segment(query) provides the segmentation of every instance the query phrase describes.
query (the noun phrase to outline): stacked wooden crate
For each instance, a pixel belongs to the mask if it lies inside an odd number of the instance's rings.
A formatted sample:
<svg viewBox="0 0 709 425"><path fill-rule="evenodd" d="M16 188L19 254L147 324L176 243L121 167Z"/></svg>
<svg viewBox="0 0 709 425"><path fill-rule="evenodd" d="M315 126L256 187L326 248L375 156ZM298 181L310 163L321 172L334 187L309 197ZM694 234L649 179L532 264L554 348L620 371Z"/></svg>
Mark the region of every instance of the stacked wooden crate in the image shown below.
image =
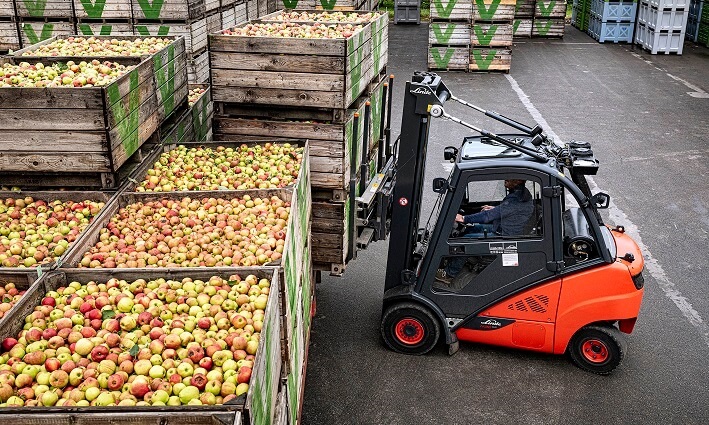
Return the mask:
<svg viewBox="0 0 709 425"><path fill-rule="evenodd" d="M637 1L614 1L592 0L591 5L591 11L588 32L592 37L602 43L607 42L632 42L633 32L635 24L637 9Z"/></svg>
<svg viewBox="0 0 709 425"><path fill-rule="evenodd" d="M638 17L635 32L635 43L640 45L652 54L662 53L667 54L682 54L689 12L689 0L641 0L638 7Z"/></svg>
<svg viewBox="0 0 709 425"><path fill-rule="evenodd" d="M534 20L532 30L532 37L551 38L559 38L563 37L565 29L565 20L567 7L566 0L537 0L535 4Z"/></svg>
<svg viewBox="0 0 709 425"><path fill-rule="evenodd" d="M20 42L14 5L11 1L0 2L0 54L4 54L11 50L16 50L20 48Z"/></svg>
<svg viewBox="0 0 709 425"><path fill-rule="evenodd" d="M58 35L66 35L75 33L75 19L73 11L73 0L48 0L44 1L24 0L13 0L18 19L19 27L19 35L22 48L31 45ZM2 3L10 3L10 1L6 0Z"/></svg>
<svg viewBox="0 0 709 425"><path fill-rule="evenodd" d="M522 37L527 38L531 37L534 17L536 0L517 0L516 4L513 28L513 37Z"/></svg>
<svg viewBox="0 0 709 425"><path fill-rule="evenodd" d="M516 4L516 0L474 0L472 7L471 41L470 60L470 70L476 72L501 71L509 73L511 65L513 37L513 26Z"/></svg>
<svg viewBox="0 0 709 425"><path fill-rule="evenodd" d="M582 31L587 31L589 26L591 10L591 0L573 0L572 11L571 24L575 27Z"/></svg>
<svg viewBox="0 0 709 425"><path fill-rule="evenodd" d="M215 104L214 139L223 141L253 139L309 139L310 145L313 197L313 260L320 269L342 272L347 259L348 240L352 240L354 229L346 227L346 212L352 201L349 195L351 172L358 173L363 155L367 163L375 159L380 136L384 84L388 54L388 15L360 13L366 22L347 38L311 39L237 36L224 34L210 35L210 43L212 94ZM278 13L267 17L256 25L314 25L308 22L278 24ZM318 11L311 11L308 20Z"/></svg>
<svg viewBox="0 0 709 425"><path fill-rule="evenodd" d="M470 60L472 4L470 0L432 0L430 4L430 14L431 22L429 26L428 64L429 70L469 70Z"/></svg>
<svg viewBox="0 0 709 425"><path fill-rule="evenodd" d="M121 0L90 1L82 0L73 0L74 4L74 15L76 23L76 34L91 36L95 35L110 36L125 36L134 34L132 22L132 6L130 2Z"/></svg>

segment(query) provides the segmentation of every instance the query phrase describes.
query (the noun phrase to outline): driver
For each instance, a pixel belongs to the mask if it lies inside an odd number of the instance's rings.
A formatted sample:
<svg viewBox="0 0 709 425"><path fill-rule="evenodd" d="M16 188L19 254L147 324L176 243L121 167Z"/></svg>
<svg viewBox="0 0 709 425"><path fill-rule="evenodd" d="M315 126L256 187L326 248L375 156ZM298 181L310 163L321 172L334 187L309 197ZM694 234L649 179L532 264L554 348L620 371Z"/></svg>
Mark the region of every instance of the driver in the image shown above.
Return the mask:
<svg viewBox="0 0 709 425"><path fill-rule="evenodd" d="M525 226L532 216L534 211L534 206L531 194L525 186L525 180L515 179L505 179L504 185L508 192L499 205L494 207L489 205L484 205L480 212L464 216L457 214L455 219L456 223L463 223L469 225L462 237L473 238L484 238L489 235L504 236L514 236L523 234ZM448 284L459 274L465 264L466 257L456 257L450 259L445 269L439 269L435 279Z"/></svg>

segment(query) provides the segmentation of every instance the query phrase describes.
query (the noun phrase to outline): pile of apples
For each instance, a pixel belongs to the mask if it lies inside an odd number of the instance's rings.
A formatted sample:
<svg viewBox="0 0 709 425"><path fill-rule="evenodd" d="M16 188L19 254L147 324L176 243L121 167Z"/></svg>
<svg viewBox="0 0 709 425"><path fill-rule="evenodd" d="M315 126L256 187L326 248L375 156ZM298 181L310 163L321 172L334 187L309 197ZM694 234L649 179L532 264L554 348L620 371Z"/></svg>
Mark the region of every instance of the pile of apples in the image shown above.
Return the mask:
<svg viewBox="0 0 709 425"><path fill-rule="evenodd" d="M66 64L58 63L47 65L39 63L33 65L27 62L22 62L18 65L4 64L0 72L0 88L9 87L23 87L27 88L34 87L84 87L105 86L113 82L134 68L133 66L126 66L115 62L94 60L89 62L82 61L78 63L69 60Z"/></svg>
<svg viewBox="0 0 709 425"><path fill-rule="evenodd" d="M190 107L194 105L199 98L206 92L206 89L202 88L193 88L195 89L190 89L188 93L188 104Z"/></svg>
<svg viewBox="0 0 709 425"><path fill-rule="evenodd" d="M210 405L221 404L247 392L264 318L271 281L251 275L242 278L235 275L225 279L216 276L204 281L194 279L170 280L163 279L126 281L113 278L104 283L90 282L84 284L75 281L47 293L32 313L25 318L24 328L16 338L5 338L0 345L0 406L149 406Z"/></svg>
<svg viewBox="0 0 709 425"><path fill-rule="evenodd" d="M163 153L153 167L147 171L147 176L135 190L140 191L164 192L177 191L206 190L226 190L267 189L283 188L294 183L298 176L303 158L303 148L287 143L267 143L250 146L243 144L236 148L220 146L214 148L201 146L190 148L182 144L170 151Z"/></svg>
<svg viewBox="0 0 709 425"><path fill-rule="evenodd" d="M330 39L347 38L351 37L356 31L362 28L362 25L346 24L327 24L321 23L305 24L289 22L281 23L248 23L241 27L223 30L222 34L227 35L257 37L296 38Z"/></svg>
<svg viewBox="0 0 709 425"><path fill-rule="evenodd" d="M82 258L78 267L105 268L173 267L255 266L277 261L282 257L285 242L287 222L291 204L275 196L268 198L254 198L245 196L228 200L216 198L169 200L131 204L121 209L100 232L99 241Z"/></svg>
<svg viewBox="0 0 709 425"><path fill-rule="evenodd" d="M0 199L0 265L4 267L33 267L51 262L62 255L68 247L90 223L105 205L103 202L87 200L79 202L57 200L49 202L28 197L14 198Z"/></svg>
<svg viewBox="0 0 709 425"><path fill-rule="evenodd" d="M76 57L91 56L99 56L103 57L118 56L142 56L156 53L170 44L174 40L153 37L139 38L133 40L117 39L101 39L94 37L69 37L65 39L59 39L30 51L24 52L22 56Z"/></svg>
<svg viewBox="0 0 709 425"><path fill-rule="evenodd" d="M22 290L23 291L18 290L15 284L11 282L8 282L3 285L0 285L0 319L22 298L26 291Z"/></svg>
<svg viewBox="0 0 709 425"><path fill-rule="evenodd" d="M353 12L329 11L319 12L295 11L284 11L273 18L276 20L286 22L308 21L313 22L329 22L344 23L365 24L373 21L382 15L377 12L369 12L365 13Z"/></svg>

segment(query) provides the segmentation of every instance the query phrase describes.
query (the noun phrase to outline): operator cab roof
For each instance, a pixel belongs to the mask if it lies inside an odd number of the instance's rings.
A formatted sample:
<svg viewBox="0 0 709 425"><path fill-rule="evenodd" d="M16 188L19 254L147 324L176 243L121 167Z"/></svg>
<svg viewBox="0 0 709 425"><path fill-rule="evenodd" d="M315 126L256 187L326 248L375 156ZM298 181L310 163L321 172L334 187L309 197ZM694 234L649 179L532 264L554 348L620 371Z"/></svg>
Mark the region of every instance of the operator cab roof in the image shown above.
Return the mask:
<svg viewBox="0 0 709 425"><path fill-rule="evenodd" d="M464 162L487 159L485 160L505 159L534 160L534 159L513 148L508 147L485 136L472 136L465 137L460 154L460 161ZM525 135L513 134L503 134L502 136L513 142L537 150L531 143L531 138Z"/></svg>

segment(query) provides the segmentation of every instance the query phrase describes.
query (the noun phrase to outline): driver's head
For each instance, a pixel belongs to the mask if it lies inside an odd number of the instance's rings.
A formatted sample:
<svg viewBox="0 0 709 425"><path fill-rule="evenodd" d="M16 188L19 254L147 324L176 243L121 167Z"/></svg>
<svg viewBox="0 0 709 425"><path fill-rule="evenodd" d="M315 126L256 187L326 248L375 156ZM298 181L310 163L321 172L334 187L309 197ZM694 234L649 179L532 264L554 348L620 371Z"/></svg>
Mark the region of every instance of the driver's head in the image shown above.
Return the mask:
<svg viewBox="0 0 709 425"><path fill-rule="evenodd" d="M516 188L521 185L524 185L525 181L526 180L516 179L506 179L504 182L505 187L509 190L512 190Z"/></svg>

